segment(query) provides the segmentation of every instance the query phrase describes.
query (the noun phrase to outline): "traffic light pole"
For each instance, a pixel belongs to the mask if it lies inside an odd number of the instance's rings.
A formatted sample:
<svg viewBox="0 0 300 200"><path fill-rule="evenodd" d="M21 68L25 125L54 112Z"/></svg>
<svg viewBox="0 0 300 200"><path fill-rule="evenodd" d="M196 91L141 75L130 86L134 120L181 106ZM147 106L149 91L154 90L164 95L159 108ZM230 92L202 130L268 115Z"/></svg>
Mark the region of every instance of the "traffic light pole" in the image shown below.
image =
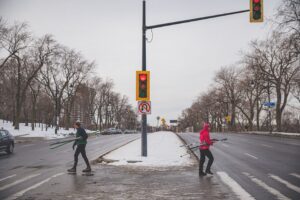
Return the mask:
<svg viewBox="0 0 300 200"><path fill-rule="evenodd" d="M233 12L220 14L197 18L190 19L186 20L178 21L167 23L149 26L146 26L146 4L145 0L143 0L143 12L142 31L142 71L146 71L147 70L146 65L146 32L148 29L152 29L164 27L174 25L192 22L203 20L220 17L237 14L251 11L249 10L244 10ZM141 126L142 133L142 156L146 157L147 155L147 118L146 114L142 114L142 128Z"/></svg>
<svg viewBox="0 0 300 200"><path fill-rule="evenodd" d="M143 14L142 31L142 71L146 71L147 70L146 65L146 29L147 31L146 24L146 4L144 0L143 2ZM147 155L147 116L146 114L142 114L142 125L141 129L142 133L142 142L141 146L142 152L142 156L146 157Z"/></svg>

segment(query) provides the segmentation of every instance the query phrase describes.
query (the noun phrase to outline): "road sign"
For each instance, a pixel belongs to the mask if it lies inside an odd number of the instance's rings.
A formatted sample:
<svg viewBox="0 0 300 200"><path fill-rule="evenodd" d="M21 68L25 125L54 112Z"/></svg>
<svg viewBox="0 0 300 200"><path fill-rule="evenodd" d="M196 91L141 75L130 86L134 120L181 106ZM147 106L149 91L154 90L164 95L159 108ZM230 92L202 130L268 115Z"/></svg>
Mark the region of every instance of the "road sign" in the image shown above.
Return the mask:
<svg viewBox="0 0 300 200"><path fill-rule="evenodd" d="M151 114L151 101L138 101L138 114Z"/></svg>
<svg viewBox="0 0 300 200"><path fill-rule="evenodd" d="M231 120L231 116L227 115L226 117L225 115L225 119L228 124Z"/></svg>
<svg viewBox="0 0 300 200"><path fill-rule="evenodd" d="M177 123L179 121L175 120L170 120L170 123Z"/></svg>
<svg viewBox="0 0 300 200"><path fill-rule="evenodd" d="M275 107L276 103L274 102L265 102L263 105L270 108Z"/></svg>

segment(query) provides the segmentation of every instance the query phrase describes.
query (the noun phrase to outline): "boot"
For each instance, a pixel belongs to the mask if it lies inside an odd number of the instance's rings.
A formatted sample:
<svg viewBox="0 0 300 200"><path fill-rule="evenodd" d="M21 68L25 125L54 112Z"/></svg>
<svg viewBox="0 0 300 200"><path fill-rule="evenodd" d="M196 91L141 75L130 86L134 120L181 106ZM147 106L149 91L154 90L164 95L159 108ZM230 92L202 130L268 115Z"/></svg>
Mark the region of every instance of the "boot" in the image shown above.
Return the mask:
<svg viewBox="0 0 300 200"><path fill-rule="evenodd" d="M208 174L212 175L214 174L210 171L212 170L206 170L206 174Z"/></svg>
<svg viewBox="0 0 300 200"><path fill-rule="evenodd" d="M73 167L72 168L67 170L69 173L76 173L76 169L77 168Z"/></svg>
<svg viewBox="0 0 300 200"><path fill-rule="evenodd" d="M202 171L199 171L199 176L202 177L200 176L205 176L207 174Z"/></svg>
<svg viewBox="0 0 300 200"><path fill-rule="evenodd" d="M86 173L91 172L91 168L89 167L87 167L87 168L82 171L82 172Z"/></svg>

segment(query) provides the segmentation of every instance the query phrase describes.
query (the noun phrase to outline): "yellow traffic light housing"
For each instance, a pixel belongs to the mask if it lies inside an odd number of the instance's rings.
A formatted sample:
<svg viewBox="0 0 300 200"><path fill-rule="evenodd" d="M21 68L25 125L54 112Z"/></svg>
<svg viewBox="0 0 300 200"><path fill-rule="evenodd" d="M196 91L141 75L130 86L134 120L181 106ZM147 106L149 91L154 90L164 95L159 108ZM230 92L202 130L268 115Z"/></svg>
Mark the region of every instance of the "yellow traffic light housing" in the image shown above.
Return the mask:
<svg viewBox="0 0 300 200"><path fill-rule="evenodd" d="M150 71L136 71L136 100L139 101L150 101Z"/></svg>
<svg viewBox="0 0 300 200"><path fill-rule="evenodd" d="M250 0L250 22L253 23L259 22L263 22L263 17L264 19L263 14L264 14L263 11L263 0Z"/></svg>

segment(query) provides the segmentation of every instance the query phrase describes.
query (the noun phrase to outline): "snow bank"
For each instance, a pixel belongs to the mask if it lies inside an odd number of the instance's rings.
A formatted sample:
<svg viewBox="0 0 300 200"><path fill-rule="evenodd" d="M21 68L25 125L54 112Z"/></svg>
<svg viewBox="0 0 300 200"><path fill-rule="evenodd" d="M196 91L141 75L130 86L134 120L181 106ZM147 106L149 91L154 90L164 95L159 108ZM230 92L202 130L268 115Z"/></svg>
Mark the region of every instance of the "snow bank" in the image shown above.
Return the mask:
<svg viewBox="0 0 300 200"><path fill-rule="evenodd" d="M300 136L300 133L295 133L281 132L272 132L272 134L276 135L291 136ZM270 132L257 131L253 132L253 131L249 133L259 134L266 135L270 135Z"/></svg>
<svg viewBox="0 0 300 200"><path fill-rule="evenodd" d="M44 127L42 131L42 123L40 128L37 123L37 126L36 126L34 131L31 130L31 124L28 125L30 126L25 126L25 124L24 123L20 123L20 128L19 130L15 130L12 124L12 122L3 122L3 120L0 120L0 129L3 128L9 131L13 136L32 137L42 137L49 140L49 139L53 139L62 138L69 136L70 133L77 133L75 132L77 131L72 128L68 130L63 130L65 129L61 128L58 130L58 134L55 134L55 128L54 128L49 127L46 132L45 128L45 124L43 127ZM90 132L92 131L88 131L86 132Z"/></svg>
<svg viewBox="0 0 300 200"><path fill-rule="evenodd" d="M172 166L187 166L193 164L192 159L188 156L180 156L187 153L186 147L179 147L183 144L179 139L174 133L170 132L156 132L148 135L148 157L141 157L141 139L136 140L108 154L104 158L104 160L118 160L115 162L111 162L110 165L120 165L143 166L157 167L159 166L163 167Z"/></svg>

